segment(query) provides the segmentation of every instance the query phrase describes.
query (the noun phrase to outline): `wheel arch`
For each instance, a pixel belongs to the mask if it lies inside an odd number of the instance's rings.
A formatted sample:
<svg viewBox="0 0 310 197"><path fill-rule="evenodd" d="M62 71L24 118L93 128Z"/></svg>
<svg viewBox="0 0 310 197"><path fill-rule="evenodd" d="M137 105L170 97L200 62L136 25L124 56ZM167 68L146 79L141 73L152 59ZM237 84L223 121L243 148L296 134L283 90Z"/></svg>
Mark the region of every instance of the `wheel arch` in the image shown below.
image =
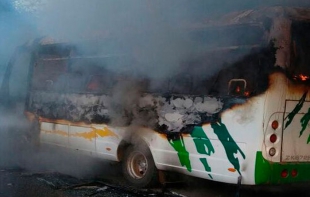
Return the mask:
<svg viewBox="0 0 310 197"><path fill-rule="evenodd" d="M124 153L128 147L133 146L142 146L148 148L154 160L153 152L149 141L148 136L143 136L135 133L133 134L132 134L130 138L124 138L119 144L117 151L117 155L118 161L122 161L124 156Z"/></svg>

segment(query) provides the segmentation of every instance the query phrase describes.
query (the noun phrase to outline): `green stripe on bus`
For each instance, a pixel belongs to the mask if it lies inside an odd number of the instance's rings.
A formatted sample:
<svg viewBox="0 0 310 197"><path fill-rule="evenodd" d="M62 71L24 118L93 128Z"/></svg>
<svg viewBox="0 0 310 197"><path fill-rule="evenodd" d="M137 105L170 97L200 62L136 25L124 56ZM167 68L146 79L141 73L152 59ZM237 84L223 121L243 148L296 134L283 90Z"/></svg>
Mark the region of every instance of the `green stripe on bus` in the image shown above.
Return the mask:
<svg viewBox="0 0 310 197"><path fill-rule="evenodd" d="M178 139L168 140L171 145L177 152L181 165L186 167L186 168L190 173L192 170L191 163L189 157L189 153L186 149L183 138L181 137Z"/></svg>
<svg viewBox="0 0 310 197"><path fill-rule="evenodd" d="M234 155L238 153L238 152L241 154L244 159L245 159L245 155L231 136L225 124L221 122L221 120L220 118L217 122L213 123L211 123L211 127L213 128L214 132L218 137L218 138L222 144L225 150L227 157L229 161L234 167L238 172L241 176L239 158Z"/></svg>
<svg viewBox="0 0 310 197"><path fill-rule="evenodd" d="M287 117L286 116L284 120L288 119L286 120L288 121L286 121L284 129L286 129L291 123L296 115L302 108L306 98L308 91L306 91L301 98L298 103L295 107L292 112L289 113Z"/></svg>
<svg viewBox="0 0 310 197"><path fill-rule="evenodd" d="M202 127L200 127L196 126L191 133L191 137L192 137L196 147L198 153L201 154L201 157L199 158L205 169L205 171L210 172L211 172L211 168L208 163L207 158L203 158L205 157L204 155L212 156L210 155L215 152L214 148L205 132L204 131ZM212 177L209 173L209 175L212 180Z"/></svg>
<svg viewBox="0 0 310 197"><path fill-rule="evenodd" d="M278 163L270 162L263 158L261 150L256 153L255 172L255 184L271 184L290 183L299 182L310 181L310 162L288 163ZM288 177L284 178L281 177L281 173L284 169L288 170L289 173ZM292 177L290 173L291 173L292 170L297 170L298 174L296 177Z"/></svg>
<svg viewBox="0 0 310 197"><path fill-rule="evenodd" d="M270 180L271 170L270 163L262 157L262 152L257 152L256 155L255 172L255 184L261 184L268 183Z"/></svg>

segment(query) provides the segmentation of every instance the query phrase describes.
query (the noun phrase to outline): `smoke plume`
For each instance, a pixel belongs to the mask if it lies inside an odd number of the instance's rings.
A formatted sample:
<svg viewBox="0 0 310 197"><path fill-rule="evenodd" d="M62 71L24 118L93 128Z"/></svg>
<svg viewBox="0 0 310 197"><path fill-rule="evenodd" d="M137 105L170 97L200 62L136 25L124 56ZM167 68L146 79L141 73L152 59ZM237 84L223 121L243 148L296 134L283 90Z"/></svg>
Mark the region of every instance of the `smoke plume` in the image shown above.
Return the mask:
<svg viewBox="0 0 310 197"><path fill-rule="evenodd" d="M184 0L168 1L164 0L156 1L129 0L131 1L109 0L17 0L12 3L8 1L0 1L0 79L3 79L9 60L17 46L22 45L31 40L44 37L46 42L71 43L75 45L78 52L92 56L111 56L121 58L129 54L133 57L133 61L121 61L117 63L99 59L92 63L99 67L105 65L111 72L122 73L141 79L149 79L144 83L124 80L113 87L111 93L113 98L109 101L111 124L120 124L128 121L134 125L155 124L153 119L159 115L150 110L144 110L142 114L136 113L137 105L145 109L154 108L153 98L143 97L145 103L138 101L145 90L162 93L171 92L177 94L183 93L192 94L206 94L206 89L213 83L205 83L205 80L230 63L235 62L252 51L246 50L239 53L231 54L224 52L219 54L207 50L211 47L222 46L223 43L229 45L245 40L236 33L227 30L224 36L215 31L198 32L192 31L212 17L219 17L228 12L267 6L279 5L310 6L308 2L300 0L290 1L243 1L239 0L233 1L224 0L216 1L203 0L191 1ZM1 155L15 155L7 158L1 157L1 165L9 166L18 165L33 168L32 162L42 159L46 161L44 165L51 166L59 166L57 170L64 171L68 170L68 166L64 167L58 164L65 156L58 156L52 152L32 156L28 151L33 148L24 146L24 142L28 140L27 133L32 129L23 115L24 107L15 103L12 107L2 106L0 117L0 150ZM193 113L215 113L222 109L223 101L207 97L188 97L182 98L176 97L166 102L166 98L160 97L165 113L161 111L160 122L165 122L164 118L175 122L167 127L179 131L184 121L193 124L201 121L201 117ZM16 93L28 89L15 87ZM83 68L80 74L86 74L91 71ZM205 100L211 103L207 108L204 104ZM80 117L74 116L72 120L76 120ZM189 108L192 113L186 114ZM247 66L242 60L240 64ZM47 94L48 99L54 98ZM187 82L193 80L193 85ZM57 103L62 106L67 103ZM248 55L248 59L255 59ZM138 118L142 116L149 119ZM192 86L197 87L194 91ZM46 105L45 110L49 110Z"/></svg>

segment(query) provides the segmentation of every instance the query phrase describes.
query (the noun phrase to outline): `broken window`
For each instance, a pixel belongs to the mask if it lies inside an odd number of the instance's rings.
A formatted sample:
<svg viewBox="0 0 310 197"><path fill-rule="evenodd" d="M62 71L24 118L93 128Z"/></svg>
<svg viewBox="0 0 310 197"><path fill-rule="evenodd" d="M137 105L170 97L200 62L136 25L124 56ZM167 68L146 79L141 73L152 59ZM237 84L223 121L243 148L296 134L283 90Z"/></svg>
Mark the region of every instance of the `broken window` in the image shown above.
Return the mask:
<svg viewBox="0 0 310 197"><path fill-rule="evenodd" d="M75 90L79 91L77 92L102 93L107 94L111 92L112 87L115 82L114 77L115 74L110 70L106 68L108 63L105 58L96 57L92 58L82 57L80 58L75 58L71 59L70 71L71 75L74 73L76 74L76 78L72 78L72 80L80 80L78 84L80 84L80 88ZM75 81L69 81L68 83L73 85Z"/></svg>
<svg viewBox="0 0 310 197"><path fill-rule="evenodd" d="M294 21L293 23L292 21L291 34L292 37L291 42L291 63L289 69L288 67L288 72L291 77L296 81L301 82L305 82L309 83L310 81L310 55L309 57L310 51L310 24L309 22L299 21Z"/></svg>
<svg viewBox="0 0 310 197"><path fill-rule="evenodd" d="M61 76L66 72L67 62L67 60L47 60L41 59L36 62L34 66L32 88L34 90L44 90L48 91L53 90L59 90L64 87L64 80L61 80Z"/></svg>
<svg viewBox="0 0 310 197"><path fill-rule="evenodd" d="M38 48L37 57L36 61L34 63L32 83L32 90L51 91L64 91L66 86L65 77L66 73L68 69L68 58L71 52L71 47L66 45L56 44L51 44L47 45L42 45Z"/></svg>
<svg viewBox="0 0 310 197"><path fill-rule="evenodd" d="M163 82L154 84L159 88L154 88L150 91L162 93L181 94L203 95L224 96L232 92L228 88L228 84L231 79L246 78L251 81L249 87L254 94L260 91L257 84L262 77L256 75L260 73L264 74L264 83L269 84L265 70L265 65L269 69L272 64L274 54L270 51L266 41L264 40L265 30L258 24L243 24L239 25L213 26L205 28L199 28L195 29L190 32L190 37L197 49L195 54L190 58L182 62L175 74L171 76ZM232 95L250 94L246 89ZM236 91L238 91L238 85L234 84ZM267 54L266 50L271 53ZM270 62L267 61L270 57ZM264 84L263 89L266 88Z"/></svg>
<svg viewBox="0 0 310 197"><path fill-rule="evenodd" d="M114 83L113 82L112 76L107 73L104 75L91 75L89 80L87 84L87 90L88 92L97 93L111 93L111 91L113 87Z"/></svg>

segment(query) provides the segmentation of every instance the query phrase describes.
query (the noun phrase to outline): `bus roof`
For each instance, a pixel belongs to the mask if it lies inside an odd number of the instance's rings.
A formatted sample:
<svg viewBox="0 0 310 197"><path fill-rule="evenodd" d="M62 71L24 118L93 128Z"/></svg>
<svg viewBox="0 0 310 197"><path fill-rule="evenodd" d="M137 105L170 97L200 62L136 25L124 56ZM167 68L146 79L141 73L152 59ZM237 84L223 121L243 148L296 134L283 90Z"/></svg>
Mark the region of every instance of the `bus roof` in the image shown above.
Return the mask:
<svg viewBox="0 0 310 197"><path fill-rule="evenodd" d="M274 6L276 7L267 7L256 9L250 9L234 12L229 13L216 18L202 20L198 22L188 25L184 25L188 28L190 25L190 28L201 28L221 26L240 25L256 25L260 24L269 18L270 19L278 17L283 17L294 20L310 20L310 8L292 7Z"/></svg>

